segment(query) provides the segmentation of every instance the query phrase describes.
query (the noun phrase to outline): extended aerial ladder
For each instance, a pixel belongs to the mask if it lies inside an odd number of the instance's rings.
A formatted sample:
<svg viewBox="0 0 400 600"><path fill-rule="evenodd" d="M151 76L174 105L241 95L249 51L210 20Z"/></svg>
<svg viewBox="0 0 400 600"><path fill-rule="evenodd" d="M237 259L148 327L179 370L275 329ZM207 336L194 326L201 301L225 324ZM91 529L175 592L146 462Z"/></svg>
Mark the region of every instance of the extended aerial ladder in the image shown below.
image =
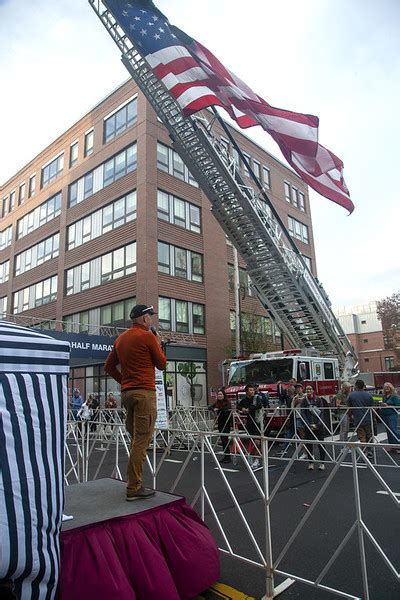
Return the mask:
<svg viewBox="0 0 400 600"><path fill-rule="evenodd" d="M212 132L213 117L206 119L204 110L201 117L184 117L177 102L157 77L108 8L106 0L89 0L90 4L121 51L123 63L167 129L177 151L211 202L213 214L228 237L246 263L252 285L262 305L266 308L280 330L294 347L313 347L323 354L332 354L338 357L344 379L352 377L357 359L352 346L331 309L329 300L324 290L309 271L300 253L260 184L258 193L244 182L235 163Z"/></svg>

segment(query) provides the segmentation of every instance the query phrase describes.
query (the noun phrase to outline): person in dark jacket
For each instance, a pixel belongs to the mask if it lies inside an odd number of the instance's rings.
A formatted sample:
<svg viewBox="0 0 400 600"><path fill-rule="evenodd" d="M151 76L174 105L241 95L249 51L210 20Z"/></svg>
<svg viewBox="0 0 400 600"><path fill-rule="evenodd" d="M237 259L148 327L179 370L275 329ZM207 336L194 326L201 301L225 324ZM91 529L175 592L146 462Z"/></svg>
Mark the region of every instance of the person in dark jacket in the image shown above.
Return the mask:
<svg viewBox="0 0 400 600"><path fill-rule="evenodd" d="M255 394L255 389L253 384L247 384L245 388L246 395L241 400L238 405L239 412L247 417L246 428L247 433L253 438L253 436L260 436L261 432L259 423L263 413L263 405L260 396ZM259 452L258 448L259 444L259 440L253 440L249 452L257 457L251 463L251 468L254 470L260 467Z"/></svg>
<svg viewBox="0 0 400 600"><path fill-rule="evenodd" d="M400 398L396 395L394 387L390 382L385 382L383 388L383 402L381 405L381 415L386 428L387 438L388 444L400 444L400 432L398 428L398 411L400 408ZM388 452L395 452L399 453L399 450L395 448L389 448Z"/></svg>
<svg viewBox="0 0 400 600"><path fill-rule="evenodd" d="M316 396L315 392L312 386L308 384L305 389L306 395L302 403L303 413L304 419L306 423L305 432L305 439L312 440L317 439L323 441L325 436L329 431L329 417L328 404L324 398ZM315 445L308 444L306 447L307 453L310 458L309 470L314 470L314 463ZM319 470L325 470L325 466L324 462L326 454L324 445L320 444L318 447L320 461Z"/></svg>
<svg viewBox="0 0 400 600"><path fill-rule="evenodd" d="M223 448L224 456L220 462L223 463L231 463L230 448L230 443L229 436L233 423L231 405L229 400L226 395L225 391L223 389L219 389L217 393L217 398L215 403L209 407L212 410L217 414L217 424L219 433L227 435L221 436L221 444Z"/></svg>
<svg viewBox="0 0 400 600"><path fill-rule="evenodd" d="M355 383L355 390L351 392L348 398L348 406L352 409L351 411L355 428L358 438L361 443L367 443L372 440L373 426L373 417L371 409L374 405L373 399L371 395L365 391L365 384L363 380L357 380ZM363 450L368 458L373 458L373 453L369 448Z"/></svg>

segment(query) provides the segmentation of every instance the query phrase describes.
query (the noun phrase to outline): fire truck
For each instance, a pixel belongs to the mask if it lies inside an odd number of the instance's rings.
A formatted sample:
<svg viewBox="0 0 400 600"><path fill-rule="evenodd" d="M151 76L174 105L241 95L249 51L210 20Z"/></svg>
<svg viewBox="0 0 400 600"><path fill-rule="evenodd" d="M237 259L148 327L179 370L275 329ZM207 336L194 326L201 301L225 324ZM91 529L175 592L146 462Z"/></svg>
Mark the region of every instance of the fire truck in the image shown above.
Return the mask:
<svg viewBox="0 0 400 600"><path fill-rule="evenodd" d="M195 115L185 116L182 112L178 101L156 74L136 43L132 31L126 30L120 16L108 0L89 0L90 4L119 49L123 63L169 133L172 145L210 201L212 213L228 238L245 262L254 292L291 347L296 348L307 348L307 352L292 351L278 355L264 355L231 365L230 387L237 390L247 382L256 381L272 392L277 380L287 381L291 377L316 384L317 393L328 395L336 391L339 378L350 379L357 369L357 358L350 342L332 311L329 299L322 285L312 274L261 183L228 128L215 109L205 110ZM221 130L239 156L246 169L246 177L221 138Z"/></svg>
<svg viewBox="0 0 400 600"><path fill-rule="evenodd" d="M247 359L230 362L227 385L225 389L231 401L238 401L244 394L244 388L247 383L258 383L261 391L268 391L271 400L277 399L277 383L279 382L286 388L291 379L307 384L312 384L317 395L325 397L329 402L332 396L338 392L340 375L339 362L337 358L322 357L318 351L307 349L291 349L277 352L254 354Z"/></svg>

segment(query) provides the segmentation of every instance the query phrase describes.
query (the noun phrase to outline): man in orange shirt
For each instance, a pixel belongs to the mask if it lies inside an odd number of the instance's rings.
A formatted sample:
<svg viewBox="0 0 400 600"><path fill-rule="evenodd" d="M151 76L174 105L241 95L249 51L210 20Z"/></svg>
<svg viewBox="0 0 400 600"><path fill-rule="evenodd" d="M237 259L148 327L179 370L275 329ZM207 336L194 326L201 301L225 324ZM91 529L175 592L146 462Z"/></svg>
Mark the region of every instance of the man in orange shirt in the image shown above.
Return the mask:
<svg viewBox="0 0 400 600"><path fill-rule="evenodd" d="M104 366L105 371L121 385L121 397L127 413L126 418L126 428L131 437L131 444L128 465L127 501L149 498L155 494L154 490L143 487L142 472L147 450L153 434L157 411L156 402L155 367L163 371L166 365L166 358L160 347L160 338L154 330L150 331L152 317L155 313L152 306L136 305L129 314L133 322L132 327L123 333L117 338Z"/></svg>

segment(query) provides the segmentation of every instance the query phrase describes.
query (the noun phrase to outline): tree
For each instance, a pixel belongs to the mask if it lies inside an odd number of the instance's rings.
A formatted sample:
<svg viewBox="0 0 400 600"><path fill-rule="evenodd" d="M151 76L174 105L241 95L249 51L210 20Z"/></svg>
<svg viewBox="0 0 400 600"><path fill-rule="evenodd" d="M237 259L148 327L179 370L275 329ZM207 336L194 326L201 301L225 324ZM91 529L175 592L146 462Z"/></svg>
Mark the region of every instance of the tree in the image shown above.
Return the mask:
<svg viewBox="0 0 400 600"><path fill-rule="evenodd" d="M382 326L384 338L385 349L393 350L395 357L395 369L400 369L400 292L397 292L383 299L377 303L377 314L382 323Z"/></svg>
<svg viewBox="0 0 400 600"><path fill-rule="evenodd" d="M280 350L280 344L273 341L270 320L266 317L251 313L241 312L241 352L245 355L256 353ZM235 332L232 331L231 346L226 350L233 356L235 353Z"/></svg>
<svg viewBox="0 0 400 600"><path fill-rule="evenodd" d="M195 392L196 388L195 388L197 373L201 368L201 366L197 365L193 362L187 362L183 363L178 363L178 371L185 379L188 384L190 389L190 393L192 404L193 405L195 397Z"/></svg>

